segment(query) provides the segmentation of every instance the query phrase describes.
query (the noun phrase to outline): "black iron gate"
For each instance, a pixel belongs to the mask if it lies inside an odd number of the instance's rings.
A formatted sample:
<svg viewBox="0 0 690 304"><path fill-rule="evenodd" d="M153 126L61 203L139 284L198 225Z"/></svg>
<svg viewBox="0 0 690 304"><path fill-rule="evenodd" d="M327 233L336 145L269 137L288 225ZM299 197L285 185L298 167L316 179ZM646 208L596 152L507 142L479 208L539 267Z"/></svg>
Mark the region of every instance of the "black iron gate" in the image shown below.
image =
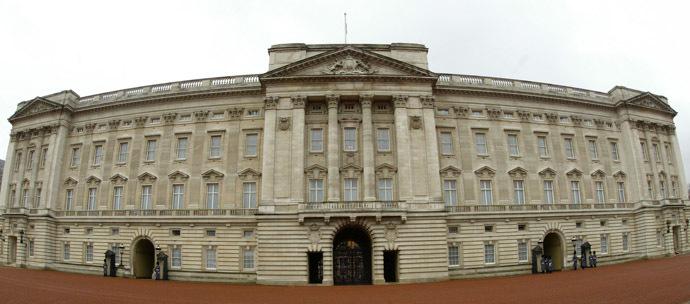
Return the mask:
<svg viewBox="0 0 690 304"><path fill-rule="evenodd" d="M362 247L357 242L350 240L344 240L337 244L335 251L334 280L336 285L345 285L368 284L368 274L365 265L365 253Z"/></svg>

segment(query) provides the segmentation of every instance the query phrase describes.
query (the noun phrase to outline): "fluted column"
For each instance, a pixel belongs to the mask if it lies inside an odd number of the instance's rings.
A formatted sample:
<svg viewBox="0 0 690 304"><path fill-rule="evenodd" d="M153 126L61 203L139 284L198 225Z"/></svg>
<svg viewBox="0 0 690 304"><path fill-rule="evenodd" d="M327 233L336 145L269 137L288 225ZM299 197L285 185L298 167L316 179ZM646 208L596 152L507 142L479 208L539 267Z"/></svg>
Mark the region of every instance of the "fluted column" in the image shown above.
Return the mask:
<svg viewBox="0 0 690 304"><path fill-rule="evenodd" d="M363 117L362 121L363 139L362 147L363 145L363 192L365 201L372 201L376 200L375 182L374 169L375 165L374 158L374 142L372 116L372 108L373 95L361 95L360 100Z"/></svg>
<svg viewBox="0 0 690 304"><path fill-rule="evenodd" d="M340 201L340 191L339 183L340 179L339 174L339 158L340 152L339 143L338 112L339 95L330 95L326 97L328 104L328 180L327 201Z"/></svg>
<svg viewBox="0 0 690 304"><path fill-rule="evenodd" d="M304 193L305 185L304 180L305 176L304 172L305 136L305 110L306 96L291 96L293 106L292 113L292 141L291 145L292 155L291 166L292 170L291 175L291 200L295 202L305 201L305 197Z"/></svg>
<svg viewBox="0 0 690 304"><path fill-rule="evenodd" d="M264 98L265 103L264 114L263 146L261 192L261 199L259 207L261 209L262 205L272 205L274 201L274 185L275 139L277 108L279 101L279 97L273 96L268 96ZM273 210L265 210L269 212Z"/></svg>
<svg viewBox="0 0 690 304"><path fill-rule="evenodd" d="M442 201L440 170L438 147L435 118L435 108L434 104L435 100L433 96L420 96L423 108L424 131L426 144L426 149L428 184L428 196L430 200L438 202Z"/></svg>
<svg viewBox="0 0 690 304"><path fill-rule="evenodd" d="M412 169L411 162L409 129L408 116L408 97L403 95L395 95L393 98L395 109L394 114L396 130L396 140L398 175L398 187L397 192L400 200L412 200L412 190L413 188L411 175Z"/></svg>

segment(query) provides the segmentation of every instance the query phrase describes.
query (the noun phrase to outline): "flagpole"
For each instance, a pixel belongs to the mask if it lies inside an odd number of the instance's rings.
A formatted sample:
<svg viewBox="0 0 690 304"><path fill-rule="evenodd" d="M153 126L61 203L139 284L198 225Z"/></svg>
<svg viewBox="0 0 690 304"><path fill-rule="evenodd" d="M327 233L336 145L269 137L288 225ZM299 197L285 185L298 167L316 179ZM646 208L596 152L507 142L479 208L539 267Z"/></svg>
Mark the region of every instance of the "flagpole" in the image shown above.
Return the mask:
<svg viewBox="0 0 690 304"><path fill-rule="evenodd" d="M344 27L345 32L345 36L344 39L345 37L344 41L345 39L345 44L347 44L347 15L348 14L344 13L344 21L345 29Z"/></svg>

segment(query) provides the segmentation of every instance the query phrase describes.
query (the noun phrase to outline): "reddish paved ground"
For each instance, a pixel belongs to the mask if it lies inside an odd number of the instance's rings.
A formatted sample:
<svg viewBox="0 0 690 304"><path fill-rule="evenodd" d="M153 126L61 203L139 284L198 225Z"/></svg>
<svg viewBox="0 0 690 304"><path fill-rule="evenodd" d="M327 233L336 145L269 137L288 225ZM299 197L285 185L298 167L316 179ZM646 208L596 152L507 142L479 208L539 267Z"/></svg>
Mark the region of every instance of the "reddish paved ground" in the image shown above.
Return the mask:
<svg viewBox="0 0 690 304"><path fill-rule="evenodd" d="M0 303L238 303L445 303L682 303L690 300L690 256L676 257L622 264L591 269L557 273L486 279L464 280L425 284L406 284L381 286L329 287L289 287L171 282L114 278L44 271L0 267Z"/></svg>

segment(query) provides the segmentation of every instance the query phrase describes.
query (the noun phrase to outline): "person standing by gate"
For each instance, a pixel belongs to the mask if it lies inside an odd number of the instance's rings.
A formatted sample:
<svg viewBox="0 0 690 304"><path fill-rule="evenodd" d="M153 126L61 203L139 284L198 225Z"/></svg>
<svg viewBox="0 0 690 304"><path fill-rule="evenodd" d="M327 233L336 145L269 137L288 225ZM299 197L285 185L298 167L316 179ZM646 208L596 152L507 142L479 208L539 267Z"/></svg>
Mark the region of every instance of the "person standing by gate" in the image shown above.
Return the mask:
<svg viewBox="0 0 690 304"><path fill-rule="evenodd" d="M553 262L551 256L548 256L547 262L548 266L547 265L548 271L548 273L552 273L554 268L553 267Z"/></svg>
<svg viewBox="0 0 690 304"><path fill-rule="evenodd" d="M103 276L106 277L107 275L108 268L107 261L108 260L104 259L103 269L104 273L103 271Z"/></svg>
<svg viewBox="0 0 690 304"><path fill-rule="evenodd" d="M155 280L160 280L160 269L159 262L157 262L154 270L155 272Z"/></svg>
<svg viewBox="0 0 690 304"><path fill-rule="evenodd" d="M541 273L545 273L546 267L546 260L545 256L542 255L541 258Z"/></svg>
<svg viewBox="0 0 690 304"><path fill-rule="evenodd" d="M590 257L590 263L592 267L597 267L597 262L596 251L593 251L591 256Z"/></svg>

